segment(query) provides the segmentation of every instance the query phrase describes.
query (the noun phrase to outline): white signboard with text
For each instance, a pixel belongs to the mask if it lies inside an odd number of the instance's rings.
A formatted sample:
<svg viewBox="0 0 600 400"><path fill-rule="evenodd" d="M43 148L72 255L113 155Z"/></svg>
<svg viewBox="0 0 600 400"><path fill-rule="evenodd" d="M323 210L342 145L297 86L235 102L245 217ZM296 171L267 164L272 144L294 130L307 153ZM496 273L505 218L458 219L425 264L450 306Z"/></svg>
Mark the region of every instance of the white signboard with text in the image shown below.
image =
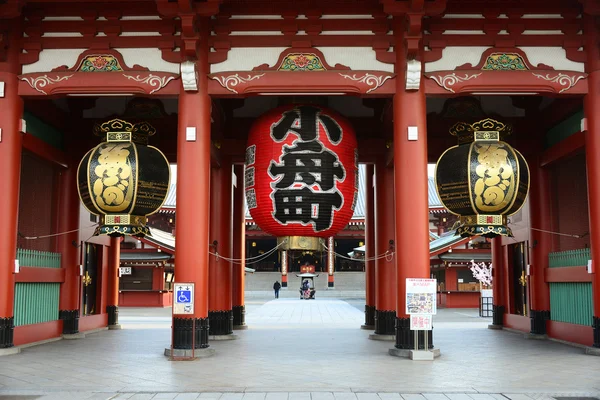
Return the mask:
<svg viewBox="0 0 600 400"><path fill-rule="evenodd" d="M413 315L435 315L437 312L437 279L422 279L406 278L406 314Z"/></svg>
<svg viewBox="0 0 600 400"><path fill-rule="evenodd" d="M432 330L432 321L433 315L410 315L410 330Z"/></svg>
<svg viewBox="0 0 600 400"><path fill-rule="evenodd" d="M194 283L175 283L173 293L174 297L173 306L173 314L194 314Z"/></svg>

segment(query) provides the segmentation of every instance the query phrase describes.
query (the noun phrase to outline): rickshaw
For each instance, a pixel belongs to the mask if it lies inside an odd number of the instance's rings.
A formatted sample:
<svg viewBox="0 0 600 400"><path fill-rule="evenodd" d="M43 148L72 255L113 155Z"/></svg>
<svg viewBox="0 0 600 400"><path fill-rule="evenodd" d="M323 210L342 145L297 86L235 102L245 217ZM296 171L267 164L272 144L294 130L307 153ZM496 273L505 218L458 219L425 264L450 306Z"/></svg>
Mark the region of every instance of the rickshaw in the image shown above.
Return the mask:
<svg viewBox="0 0 600 400"><path fill-rule="evenodd" d="M308 273L303 273L295 275L301 279L301 285L299 289L300 299L304 299L307 300L311 299L315 299L315 291L314 278L319 276L318 274Z"/></svg>

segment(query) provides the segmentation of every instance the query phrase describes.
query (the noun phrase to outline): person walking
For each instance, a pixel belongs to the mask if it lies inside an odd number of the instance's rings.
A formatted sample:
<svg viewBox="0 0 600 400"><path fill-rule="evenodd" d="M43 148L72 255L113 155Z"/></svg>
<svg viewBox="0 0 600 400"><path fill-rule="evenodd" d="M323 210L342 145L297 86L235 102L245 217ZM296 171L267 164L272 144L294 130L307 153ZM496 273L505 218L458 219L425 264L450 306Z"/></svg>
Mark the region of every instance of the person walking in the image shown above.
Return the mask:
<svg viewBox="0 0 600 400"><path fill-rule="evenodd" d="M281 284L277 281L276 281L273 286L274 291L275 293L275 297L276 299L279 298L279 291L281 287Z"/></svg>

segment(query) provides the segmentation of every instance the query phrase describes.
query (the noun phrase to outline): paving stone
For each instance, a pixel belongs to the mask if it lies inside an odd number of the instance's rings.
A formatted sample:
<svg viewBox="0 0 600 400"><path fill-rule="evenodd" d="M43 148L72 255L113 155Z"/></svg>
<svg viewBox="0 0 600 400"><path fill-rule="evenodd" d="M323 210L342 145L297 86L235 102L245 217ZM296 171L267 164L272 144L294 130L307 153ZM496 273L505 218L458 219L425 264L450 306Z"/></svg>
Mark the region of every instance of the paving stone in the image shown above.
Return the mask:
<svg viewBox="0 0 600 400"><path fill-rule="evenodd" d="M224 393L220 392L203 392L205 393L200 393L200 395L199 397L203 399L219 399L222 395Z"/></svg>
<svg viewBox="0 0 600 400"><path fill-rule="evenodd" d="M380 400L380 399L377 393L356 393L357 399L360 400Z"/></svg>
<svg viewBox="0 0 600 400"><path fill-rule="evenodd" d="M292 392L288 393L288 400L311 400L311 394L308 392Z"/></svg>
<svg viewBox="0 0 600 400"><path fill-rule="evenodd" d="M199 399L200 395L200 393L183 393L179 394L173 399L178 400L194 400ZM157 397L153 397L152 400L155 400L156 398Z"/></svg>
<svg viewBox="0 0 600 400"><path fill-rule="evenodd" d="M152 396L152 400L166 400L181 399L177 396L181 395L178 393L157 393L153 398ZM193 399L196 399L197 397L197 393L195 398L194 396Z"/></svg>
<svg viewBox="0 0 600 400"><path fill-rule="evenodd" d="M426 400L424 396L421 394L401 394L401 397L405 400Z"/></svg>
<svg viewBox="0 0 600 400"><path fill-rule="evenodd" d="M334 392L333 395L335 400L357 400L357 397L355 393L349 392Z"/></svg>
<svg viewBox="0 0 600 400"><path fill-rule="evenodd" d="M491 394L476 393L469 393L468 396L474 400L495 400L495 398L490 395Z"/></svg>
<svg viewBox="0 0 600 400"><path fill-rule="evenodd" d="M334 400L334 397L332 392L311 392L311 400Z"/></svg>
<svg viewBox="0 0 600 400"><path fill-rule="evenodd" d="M286 392L271 392L266 394L265 400L288 400L288 393Z"/></svg>
<svg viewBox="0 0 600 400"><path fill-rule="evenodd" d="M443 394L435 393L423 393L423 396L428 400L449 400L447 396Z"/></svg>

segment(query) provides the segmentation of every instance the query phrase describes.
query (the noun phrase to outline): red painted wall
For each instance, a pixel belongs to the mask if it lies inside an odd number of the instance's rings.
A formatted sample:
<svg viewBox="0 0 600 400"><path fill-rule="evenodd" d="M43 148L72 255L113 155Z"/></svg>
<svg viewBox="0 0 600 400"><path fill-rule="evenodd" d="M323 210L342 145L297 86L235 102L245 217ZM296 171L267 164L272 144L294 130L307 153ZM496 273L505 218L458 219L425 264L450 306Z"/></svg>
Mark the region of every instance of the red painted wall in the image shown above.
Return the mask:
<svg viewBox="0 0 600 400"><path fill-rule="evenodd" d="M443 302L446 308L479 308L480 298L480 292L455 292L453 293L442 293Z"/></svg>
<svg viewBox="0 0 600 400"><path fill-rule="evenodd" d="M557 339L589 346L593 346L593 328L589 326L578 325L555 321L547 321L547 332L548 336Z"/></svg>
<svg viewBox="0 0 600 400"><path fill-rule="evenodd" d="M172 305L172 292L163 292L163 293L147 291L121 291L119 294L119 307L168 307Z"/></svg>
<svg viewBox="0 0 600 400"><path fill-rule="evenodd" d="M19 326L15 327L14 332L14 345L17 346L41 341L61 337L63 328L63 320L58 320L56 321L51 321L43 323Z"/></svg>
<svg viewBox="0 0 600 400"><path fill-rule="evenodd" d="M100 328L107 327L108 323L108 314L104 313L102 314L92 315L81 317L79 321L79 328L80 332L83 332Z"/></svg>
<svg viewBox="0 0 600 400"><path fill-rule="evenodd" d="M585 155L583 153L559 162L552 166L550 174L551 178L554 222L554 230L562 233L577 234L582 234L589 231L586 162ZM559 235L554 235L553 251L562 251L585 248L590 246L590 235L580 238L576 238Z"/></svg>
<svg viewBox="0 0 600 400"><path fill-rule="evenodd" d="M525 332L529 332L531 327L530 317L512 314L504 314L504 325L508 328L519 330Z"/></svg>

